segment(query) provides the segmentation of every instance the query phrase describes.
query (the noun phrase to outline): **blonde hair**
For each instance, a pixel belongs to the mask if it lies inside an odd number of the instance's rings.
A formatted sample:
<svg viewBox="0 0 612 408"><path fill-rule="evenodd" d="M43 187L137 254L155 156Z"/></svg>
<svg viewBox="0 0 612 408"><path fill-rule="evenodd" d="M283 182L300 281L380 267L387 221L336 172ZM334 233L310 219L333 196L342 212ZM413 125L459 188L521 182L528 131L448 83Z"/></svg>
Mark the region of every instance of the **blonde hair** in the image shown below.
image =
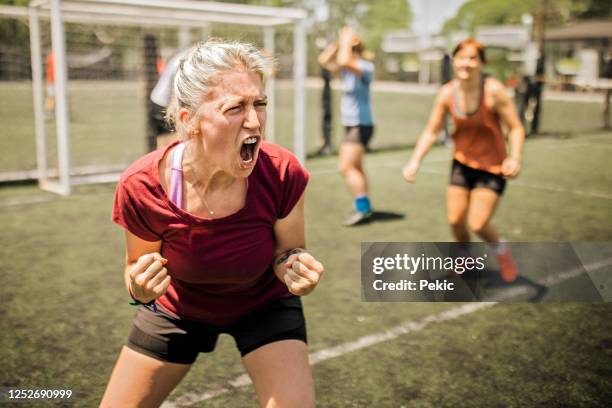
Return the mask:
<svg viewBox="0 0 612 408"><path fill-rule="evenodd" d="M173 82L172 96L166 114L166 121L171 125L175 126L179 139L184 140L189 139L189 133L178 117L178 113L181 108L185 108L192 112L194 121L197 121L197 111L203 100L215 86L219 75L226 72L238 69L256 73L263 82L265 77L271 73L274 66L274 61L271 57L266 55L251 44L237 41L224 41L215 37L194 46L183 60L181 61Z"/></svg>

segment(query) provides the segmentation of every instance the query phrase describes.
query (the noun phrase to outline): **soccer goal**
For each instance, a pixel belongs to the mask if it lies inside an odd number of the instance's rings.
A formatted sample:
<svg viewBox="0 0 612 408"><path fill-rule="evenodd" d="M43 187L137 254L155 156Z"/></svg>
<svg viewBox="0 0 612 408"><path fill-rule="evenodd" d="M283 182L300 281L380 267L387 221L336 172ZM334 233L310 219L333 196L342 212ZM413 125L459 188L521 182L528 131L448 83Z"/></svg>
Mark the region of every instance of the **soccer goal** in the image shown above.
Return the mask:
<svg viewBox="0 0 612 408"><path fill-rule="evenodd" d="M267 138L291 148L303 163L305 156L305 140L306 12L299 9L254 6L185 0L32 0L28 11L36 149L36 174L42 189L69 196L72 185L114 181L127 164L146 152L146 101L149 97L145 69L160 69L145 59L145 38L155 39L155 50L160 65L181 49L212 36L251 42L275 56L279 64L276 78L270 78L266 84L269 103ZM281 135L274 129L293 129Z"/></svg>

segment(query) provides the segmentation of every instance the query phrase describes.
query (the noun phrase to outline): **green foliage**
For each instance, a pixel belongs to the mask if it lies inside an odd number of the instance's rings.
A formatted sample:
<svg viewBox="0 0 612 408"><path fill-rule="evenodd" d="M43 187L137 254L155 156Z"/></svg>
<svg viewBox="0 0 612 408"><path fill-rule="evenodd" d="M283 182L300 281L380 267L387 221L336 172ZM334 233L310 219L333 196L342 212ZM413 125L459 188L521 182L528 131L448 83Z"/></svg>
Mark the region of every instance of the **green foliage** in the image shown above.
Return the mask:
<svg viewBox="0 0 612 408"><path fill-rule="evenodd" d="M537 0L515 0L511 2L506 1L488 0L468 0L459 10L456 16L446 21L444 28L444 32L449 32L461 30L472 32L475 27L483 25L516 24L520 24L522 15L526 13L531 13L535 12Z"/></svg>
<svg viewBox="0 0 612 408"><path fill-rule="evenodd" d="M450 32L458 30L465 30L472 32L475 27L483 25L520 24L522 14L536 14L538 5L542 0L516 0L510 1L488 0L468 0L459 10L456 16L448 20L444 26L444 32ZM546 22L551 25L559 25L577 19L609 18L611 11L612 3L599 0L547 0L546 5Z"/></svg>
<svg viewBox="0 0 612 408"><path fill-rule="evenodd" d="M388 0L384 1L370 0L344 0L342 1L328 1L329 16L327 21L316 24L311 30L313 38L320 37L332 41L337 40L337 35L340 28L347 25L355 29L363 39L366 48L374 52L377 57L375 61L380 72L385 71L380 69L384 63L384 54L381 50L383 36L386 31L397 29L409 29L412 16L407 0ZM316 57L314 54L310 59L316 61ZM303 4L308 5L308 1L304 0Z"/></svg>
<svg viewBox="0 0 612 408"><path fill-rule="evenodd" d="M363 16L362 23L366 43L370 48L378 50L382 41L383 35L385 31L396 29L408 29L411 17L411 13L405 0L388 0L383 2L379 1L372 1L366 14Z"/></svg>
<svg viewBox="0 0 612 408"><path fill-rule="evenodd" d="M317 7L325 3L329 9L329 16L327 21L315 23L310 29L311 35L309 39L309 61L316 61L317 50L313 43L317 37L325 38L329 41L335 40L339 29L346 25L350 25L363 37L366 47L381 56L380 47L385 31L396 29L409 29L412 15L406 0L349 0L320 2L315 0L233 0L229 2L245 4L280 7L292 7L303 8L312 16L315 12ZM308 71L318 71L318 68L313 65ZM376 62L382 62L379 58Z"/></svg>
<svg viewBox="0 0 612 408"><path fill-rule="evenodd" d="M315 38L322 37L332 40L336 38L338 30L343 26L348 24L354 27L364 39L366 47L370 49L380 56L380 46L385 31L395 29L407 29L410 23L411 15L407 0L388 0L384 1L370 0L344 0L342 1L328 1L329 13L329 19L324 22L314 24L310 30L311 35L309 39L309 61L316 61L317 50L314 45ZM105 38L110 38L119 56L121 50L117 49L123 41L113 41L123 34L128 38L133 38L141 33L139 27L127 27L111 31L106 26L68 24L66 34L66 40L68 44L86 41L92 44L98 43L98 33L103 32ZM26 20L4 19L0 21L0 47L23 48L22 53L26 53L29 46L29 32ZM312 17L315 11L315 7L320 6L319 1L307 0L220 0L221 2L276 7L296 7L306 9ZM29 5L29 0L0 0L0 4L25 6ZM313 66L308 71L318 71L318 67ZM382 63L382 59L377 59L377 63Z"/></svg>
<svg viewBox="0 0 612 408"><path fill-rule="evenodd" d="M25 20L9 19L0 19L0 46L3 48L8 46L11 47L29 47L29 29Z"/></svg>
<svg viewBox="0 0 612 408"><path fill-rule="evenodd" d="M578 19L607 19L612 18L612 2L603 0L585 0L581 1L574 1L575 5L574 12L574 16Z"/></svg>
<svg viewBox="0 0 612 408"><path fill-rule="evenodd" d="M374 0L345 0L347 1L329 2L330 12L330 16L329 20L325 26L329 33L335 34L341 27L348 24L354 27L363 37L367 47L375 51L379 50L384 32L393 29L408 29L411 21L412 15L407 3L405 0L388 0L383 2Z"/></svg>
<svg viewBox="0 0 612 408"><path fill-rule="evenodd" d="M10 18L0 19L0 48L29 48L29 30L27 24L27 20L23 20ZM28 5L30 0L0 0L0 5L19 6L23 7Z"/></svg>
<svg viewBox="0 0 612 408"><path fill-rule="evenodd" d="M22 6L28 6L30 2L30 0L0 0L0 5Z"/></svg>

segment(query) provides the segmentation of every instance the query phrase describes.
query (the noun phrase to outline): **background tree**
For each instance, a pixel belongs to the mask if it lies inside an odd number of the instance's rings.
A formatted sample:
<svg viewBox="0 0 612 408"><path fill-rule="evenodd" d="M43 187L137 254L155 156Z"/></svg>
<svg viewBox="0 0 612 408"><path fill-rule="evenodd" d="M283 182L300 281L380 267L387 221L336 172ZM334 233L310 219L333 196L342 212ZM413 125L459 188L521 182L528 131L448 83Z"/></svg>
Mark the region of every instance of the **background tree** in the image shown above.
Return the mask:
<svg viewBox="0 0 612 408"><path fill-rule="evenodd" d="M23 42L23 38L29 38L28 28L27 25L15 19L2 19L0 22L0 43L3 47L8 44L16 44L19 42ZM0 5L21 6L27 6L30 0L0 0Z"/></svg>
<svg viewBox="0 0 612 408"><path fill-rule="evenodd" d="M485 25L516 24L521 24L521 17L525 14L535 14L539 0L514 0L510 1L490 0L468 0L459 10L456 16L446 21L444 28L445 33L460 30L466 30L472 34L475 27ZM588 19L605 19L611 17L612 9L612 2L599 0L555 0L547 2L546 19L547 25L561 25L573 20Z"/></svg>

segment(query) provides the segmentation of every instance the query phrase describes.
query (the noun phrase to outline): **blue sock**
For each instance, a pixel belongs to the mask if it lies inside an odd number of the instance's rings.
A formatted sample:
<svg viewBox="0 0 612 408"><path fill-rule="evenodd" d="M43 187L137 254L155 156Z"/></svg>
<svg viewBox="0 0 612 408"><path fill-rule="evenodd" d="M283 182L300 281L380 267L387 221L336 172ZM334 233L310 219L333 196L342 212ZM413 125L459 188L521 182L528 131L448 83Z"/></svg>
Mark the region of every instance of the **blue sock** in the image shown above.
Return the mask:
<svg viewBox="0 0 612 408"><path fill-rule="evenodd" d="M371 210L371 205L370 201L368 197L364 195L365 196L360 196L355 198L354 205L355 210L362 213L370 212Z"/></svg>

